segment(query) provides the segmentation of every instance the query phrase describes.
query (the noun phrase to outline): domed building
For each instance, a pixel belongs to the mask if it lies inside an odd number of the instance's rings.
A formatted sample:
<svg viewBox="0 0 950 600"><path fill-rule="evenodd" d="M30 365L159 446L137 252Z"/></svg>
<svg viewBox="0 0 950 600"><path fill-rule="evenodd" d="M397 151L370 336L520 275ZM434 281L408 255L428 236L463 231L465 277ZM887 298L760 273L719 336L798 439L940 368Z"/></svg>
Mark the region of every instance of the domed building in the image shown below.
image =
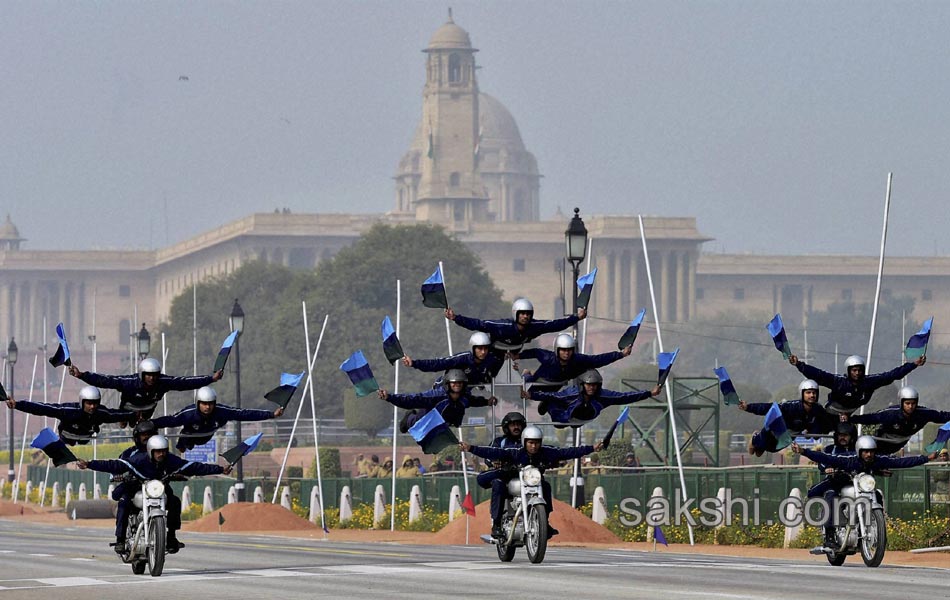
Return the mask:
<svg viewBox="0 0 950 600"><path fill-rule="evenodd" d="M12 221L8 213L5 222L0 227L0 251L6 250L15 251L20 249L20 243L26 240L20 236L19 231Z"/></svg>
<svg viewBox="0 0 950 600"><path fill-rule="evenodd" d="M539 174L535 157L526 149L513 116L498 100L479 91L476 76L475 52L467 32L453 22L450 12L449 20L435 31L425 51L427 55L422 115L409 149L400 161L396 175L396 202L392 217L438 222L455 231L469 230L474 222L535 222L540 220Z"/></svg>

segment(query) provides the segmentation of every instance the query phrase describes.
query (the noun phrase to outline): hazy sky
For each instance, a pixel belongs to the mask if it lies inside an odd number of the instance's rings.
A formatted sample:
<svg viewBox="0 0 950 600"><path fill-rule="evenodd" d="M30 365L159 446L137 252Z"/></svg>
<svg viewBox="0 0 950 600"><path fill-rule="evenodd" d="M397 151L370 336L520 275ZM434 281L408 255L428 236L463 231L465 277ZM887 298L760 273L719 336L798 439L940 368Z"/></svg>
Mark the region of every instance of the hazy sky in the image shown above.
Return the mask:
<svg viewBox="0 0 950 600"><path fill-rule="evenodd" d="M542 216L578 205L585 214L644 214L697 217L700 231L713 238L706 251L876 254L879 248L887 172L894 171L888 250L890 255L950 255L944 217L950 195L950 4L937 2L475 2L16 2L5 0L0 19L0 216L8 211L31 249L164 246L254 212L289 206L294 212L383 212L393 207L393 174L420 117L425 45L452 5L456 23L468 30L478 53L480 87L509 107L542 173Z"/></svg>

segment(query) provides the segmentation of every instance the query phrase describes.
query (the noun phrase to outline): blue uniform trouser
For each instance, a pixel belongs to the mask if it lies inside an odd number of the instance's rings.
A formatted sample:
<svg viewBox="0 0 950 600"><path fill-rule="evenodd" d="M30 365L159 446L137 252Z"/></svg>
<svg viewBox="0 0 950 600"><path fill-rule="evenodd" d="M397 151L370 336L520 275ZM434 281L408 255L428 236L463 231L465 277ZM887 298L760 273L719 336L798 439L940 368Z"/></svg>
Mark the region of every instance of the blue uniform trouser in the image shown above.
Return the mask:
<svg viewBox="0 0 950 600"><path fill-rule="evenodd" d="M755 449L770 452L776 452L777 440L773 434L766 429L762 429L754 434L752 438L752 444Z"/></svg>

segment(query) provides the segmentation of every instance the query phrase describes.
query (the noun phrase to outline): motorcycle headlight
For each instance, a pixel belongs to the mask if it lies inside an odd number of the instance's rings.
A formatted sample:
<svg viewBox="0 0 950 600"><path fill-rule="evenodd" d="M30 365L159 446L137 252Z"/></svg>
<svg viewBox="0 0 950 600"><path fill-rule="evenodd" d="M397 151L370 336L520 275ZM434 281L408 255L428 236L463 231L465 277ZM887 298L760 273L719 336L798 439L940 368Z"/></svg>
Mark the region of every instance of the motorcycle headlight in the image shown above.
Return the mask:
<svg viewBox="0 0 950 600"><path fill-rule="evenodd" d="M522 476L525 484L529 486L535 486L540 485L542 477L541 473L539 469L534 467L530 467L525 469L524 470Z"/></svg>
<svg viewBox="0 0 950 600"><path fill-rule="evenodd" d="M160 498L164 493L164 485L161 481L155 480L151 480L145 483L144 489L145 495L149 498Z"/></svg>
<svg viewBox="0 0 950 600"><path fill-rule="evenodd" d="M874 491L876 487L876 483L875 479L872 475L864 473L860 475L856 478L856 482L858 489L862 492L869 493Z"/></svg>

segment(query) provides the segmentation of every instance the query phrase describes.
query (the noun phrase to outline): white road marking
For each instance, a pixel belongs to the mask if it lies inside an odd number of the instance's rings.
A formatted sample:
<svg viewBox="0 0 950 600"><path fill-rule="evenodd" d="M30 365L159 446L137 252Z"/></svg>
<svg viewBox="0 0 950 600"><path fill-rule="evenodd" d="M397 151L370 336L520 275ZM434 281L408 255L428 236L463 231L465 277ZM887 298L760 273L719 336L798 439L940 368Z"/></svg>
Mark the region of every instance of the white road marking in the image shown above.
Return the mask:
<svg viewBox="0 0 950 600"><path fill-rule="evenodd" d="M109 582L93 578L85 577L62 577L58 578L49 578L35 579L35 581L52 586L59 587L86 586L91 585L109 584Z"/></svg>

